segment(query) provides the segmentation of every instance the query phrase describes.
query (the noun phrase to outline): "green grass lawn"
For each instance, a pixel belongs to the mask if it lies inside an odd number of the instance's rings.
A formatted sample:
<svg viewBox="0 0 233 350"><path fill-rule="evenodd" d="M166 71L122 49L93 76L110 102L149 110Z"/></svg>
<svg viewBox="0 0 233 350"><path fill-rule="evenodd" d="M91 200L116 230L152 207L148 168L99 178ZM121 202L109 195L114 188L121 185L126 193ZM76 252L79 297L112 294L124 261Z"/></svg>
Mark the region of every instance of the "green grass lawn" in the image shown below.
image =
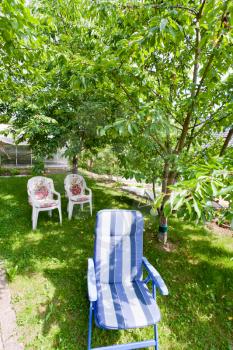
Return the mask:
<svg viewBox="0 0 233 350"><path fill-rule="evenodd" d="M0 178L0 256L5 262L11 281L10 285L20 334L20 341L24 343L26 349L51 350L86 350L88 315L88 306L86 280L87 258L93 254L93 236L95 221L95 212L104 208L125 208L136 209L138 204L132 197L113 189L107 188L104 184L87 181L93 192L94 214L91 218L87 204L83 213L76 207L74 218L68 222L66 210L67 201L64 196L63 175L54 175L55 188L62 194L63 226L59 225L57 211L50 219L47 213L40 213L37 231L31 231L31 209L27 201L26 186L27 178ZM173 221L170 226L169 237L175 248L172 252L165 252L156 241L154 221L145 208L144 255L157 267L167 283L170 293L168 297L157 296L162 315L162 320L159 325L160 346L162 350L233 350L233 255L232 238L215 235L199 226ZM95 328L93 337L95 346L140 340L152 337L152 329L121 331L105 331Z"/></svg>

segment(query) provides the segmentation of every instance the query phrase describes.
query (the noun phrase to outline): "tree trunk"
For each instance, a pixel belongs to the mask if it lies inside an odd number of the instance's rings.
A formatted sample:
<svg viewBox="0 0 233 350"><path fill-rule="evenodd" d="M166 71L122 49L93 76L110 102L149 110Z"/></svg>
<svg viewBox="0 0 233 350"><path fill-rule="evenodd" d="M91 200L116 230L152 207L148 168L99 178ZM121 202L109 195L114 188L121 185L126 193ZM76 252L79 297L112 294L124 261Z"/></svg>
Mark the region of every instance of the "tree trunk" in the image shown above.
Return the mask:
<svg viewBox="0 0 233 350"><path fill-rule="evenodd" d="M155 199L156 197L155 183L156 180L153 176L152 184L153 188L153 193Z"/></svg>
<svg viewBox="0 0 233 350"><path fill-rule="evenodd" d="M93 164L94 162L92 158L91 157L88 161L88 170L91 171L93 167Z"/></svg>
<svg viewBox="0 0 233 350"><path fill-rule="evenodd" d="M166 244L167 240L168 230L168 221L166 217L164 215L162 211L160 211L159 218L159 226L158 235L158 239L161 243Z"/></svg>
<svg viewBox="0 0 233 350"><path fill-rule="evenodd" d="M163 172L162 187L162 193L164 194L164 198L161 206L159 210L158 209L159 217L159 223L158 236L158 240L164 244L166 244L167 240L167 218L164 216L163 209L165 203L165 199L167 191L168 180L169 170L169 162L166 160L165 160Z"/></svg>
<svg viewBox="0 0 233 350"><path fill-rule="evenodd" d="M72 162L72 172L73 174L77 174L78 172L78 158L76 154L74 157L73 155Z"/></svg>
<svg viewBox="0 0 233 350"><path fill-rule="evenodd" d="M166 202L170 198L171 194L171 189L170 191L169 186L174 184L176 178L176 174L173 170L169 170L169 163L165 160L164 168L162 186L162 192L164 195L163 201L159 211L159 223L158 236L158 240L164 244L166 244L168 235L168 220L164 213L163 209Z"/></svg>

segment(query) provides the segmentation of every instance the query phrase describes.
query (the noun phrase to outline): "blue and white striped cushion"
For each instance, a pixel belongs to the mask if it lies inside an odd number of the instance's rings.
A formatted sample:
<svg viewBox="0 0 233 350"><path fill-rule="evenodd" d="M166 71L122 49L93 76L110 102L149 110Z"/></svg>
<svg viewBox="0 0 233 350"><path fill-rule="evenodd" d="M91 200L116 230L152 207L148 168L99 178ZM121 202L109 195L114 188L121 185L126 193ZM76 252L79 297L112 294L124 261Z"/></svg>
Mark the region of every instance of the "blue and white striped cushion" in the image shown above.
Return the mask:
<svg viewBox="0 0 233 350"><path fill-rule="evenodd" d="M97 286L98 298L96 310L96 319L99 326L108 329L123 329L144 327L155 324L160 321L160 312L155 300L154 300L147 287L142 281L135 281L126 285L121 283L102 284L98 283Z"/></svg>
<svg viewBox="0 0 233 350"><path fill-rule="evenodd" d="M95 257L94 257L96 272L96 280L102 283L116 283L120 282L125 283L132 281L135 279L140 279L142 272L143 237L143 218L140 212L128 210L103 210L97 213L95 246Z"/></svg>

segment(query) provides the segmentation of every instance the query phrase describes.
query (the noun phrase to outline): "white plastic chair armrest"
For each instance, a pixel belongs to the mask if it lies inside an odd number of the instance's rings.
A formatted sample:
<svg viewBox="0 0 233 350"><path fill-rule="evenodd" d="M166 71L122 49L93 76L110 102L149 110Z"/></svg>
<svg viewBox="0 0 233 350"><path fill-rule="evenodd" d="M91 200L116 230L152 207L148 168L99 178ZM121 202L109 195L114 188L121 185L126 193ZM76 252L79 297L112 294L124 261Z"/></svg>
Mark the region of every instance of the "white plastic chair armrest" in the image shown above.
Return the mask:
<svg viewBox="0 0 233 350"><path fill-rule="evenodd" d="M84 189L88 191L90 196L92 196L92 190L89 188L87 187Z"/></svg>
<svg viewBox="0 0 233 350"><path fill-rule="evenodd" d="M57 196L60 201L61 197L60 193L54 190L51 192L56 195L57 195Z"/></svg>
<svg viewBox="0 0 233 350"><path fill-rule="evenodd" d="M72 196L71 192L69 188L69 185L67 184L64 186L65 188L66 195L68 198Z"/></svg>

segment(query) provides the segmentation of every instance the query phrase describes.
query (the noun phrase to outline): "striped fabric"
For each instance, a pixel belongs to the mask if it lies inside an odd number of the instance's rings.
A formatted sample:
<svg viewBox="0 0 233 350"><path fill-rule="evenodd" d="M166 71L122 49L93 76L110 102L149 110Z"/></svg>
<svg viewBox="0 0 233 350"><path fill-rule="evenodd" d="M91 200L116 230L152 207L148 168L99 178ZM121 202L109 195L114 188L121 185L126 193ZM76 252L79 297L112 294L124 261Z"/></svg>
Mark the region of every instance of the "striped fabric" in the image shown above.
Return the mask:
<svg viewBox="0 0 233 350"><path fill-rule="evenodd" d="M135 281L126 285L121 283L101 284L97 284L98 299L97 303L96 314L97 323L101 327L109 329L119 329L138 328L152 325L160 321L160 312L155 300L152 297L146 285L140 281Z"/></svg>
<svg viewBox="0 0 233 350"><path fill-rule="evenodd" d="M142 273L143 233L143 218L140 212L128 210L101 210L97 215L95 245L95 255L94 257L98 296L96 308L96 317L98 324L102 327L110 329L121 329L141 327L157 323L160 319L160 313L156 302L152 297L145 284L141 281Z"/></svg>
<svg viewBox="0 0 233 350"><path fill-rule="evenodd" d="M142 264L143 242L142 236L143 232L143 218L140 212L127 210L102 210L97 214L95 248L95 255L94 259L95 263L97 281L104 283L130 282L135 279L140 279L142 271Z"/></svg>

